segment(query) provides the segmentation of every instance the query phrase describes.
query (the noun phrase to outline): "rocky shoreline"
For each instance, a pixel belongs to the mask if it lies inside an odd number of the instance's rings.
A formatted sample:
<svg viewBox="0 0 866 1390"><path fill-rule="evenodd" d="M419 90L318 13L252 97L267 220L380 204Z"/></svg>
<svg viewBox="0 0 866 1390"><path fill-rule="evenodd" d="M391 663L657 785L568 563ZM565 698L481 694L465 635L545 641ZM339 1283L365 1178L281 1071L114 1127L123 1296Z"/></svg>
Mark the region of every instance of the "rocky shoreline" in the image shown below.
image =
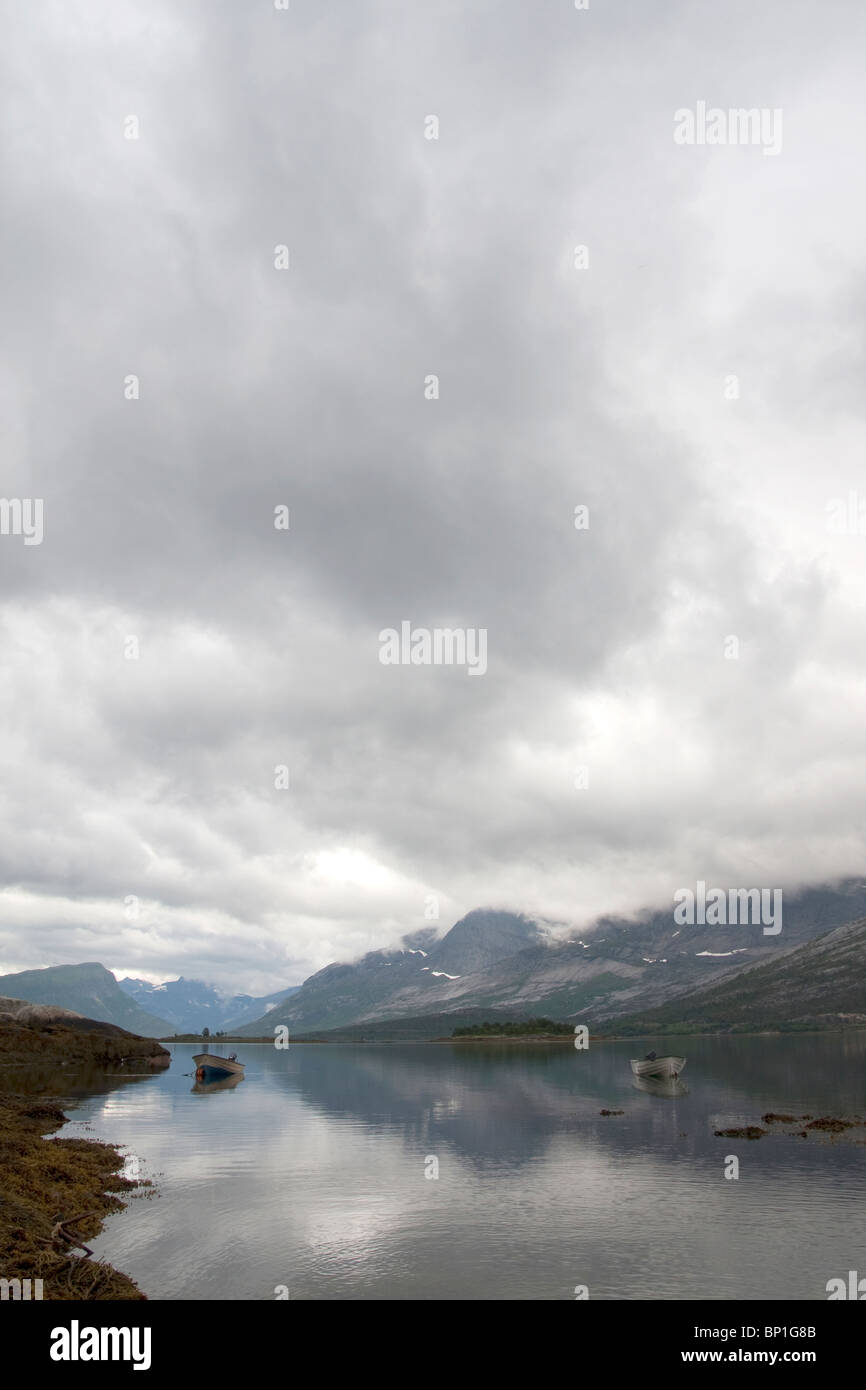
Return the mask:
<svg viewBox="0 0 866 1390"><path fill-rule="evenodd" d="M51 1300L142 1300L147 1297L126 1274L90 1257L88 1243L102 1228L106 1216L126 1206L123 1196L147 1184L121 1176L125 1158L115 1146L77 1138L47 1138L68 1121L56 1095L36 1094L25 1083L28 1068L87 1066L119 1067L127 1061L156 1068L170 1064L170 1053L151 1039L140 1038L113 1026L31 1005L29 1010L6 1011L3 1005L22 1001L0 1001L0 1169L3 1173L3 1190L0 1199L0 1278L12 1282L6 1297L19 1296L14 1280L30 1281L30 1296Z"/></svg>

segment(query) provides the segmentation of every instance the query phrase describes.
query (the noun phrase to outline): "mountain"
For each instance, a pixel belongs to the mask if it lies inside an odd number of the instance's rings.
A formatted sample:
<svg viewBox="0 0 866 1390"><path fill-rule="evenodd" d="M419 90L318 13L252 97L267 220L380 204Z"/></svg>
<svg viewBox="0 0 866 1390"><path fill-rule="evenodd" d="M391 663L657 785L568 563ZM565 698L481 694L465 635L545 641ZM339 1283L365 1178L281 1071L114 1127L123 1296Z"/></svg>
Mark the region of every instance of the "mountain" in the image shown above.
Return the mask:
<svg viewBox="0 0 866 1390"><path fill-rule="evenodd" d="M148 1037L164 1036L173 1030L165 1020L144 1010L120 988L114 976L98 962L50 967L0 976L0 995L34 1004L51 1005L91 1019L113 1024L132 1033Z"/></svg>
<svg viewBox="0 0 866 1390"><path fill-rule="evenodd" d="M658 1006L671 999L725 979L842 924L866 915L866 884L854 882L835 889L811 889L784 896L782 930L778 936L764 936L762 926L681 926L674 923L672 908L631 921L605 918L576 940L548 942L514 956L487 972L483 980L464 981L463 997L448 1005L449 1009L486 1005L519 1019L538 1014L575 1021L599 1020Z"/></svg>
<svg viewBox="0 0 866 1390"><path fill-rule="evenodd" d="M698 991L661 1008L620 1018L599 1027L597 1032L621 1035L781 1030L794 1031L866 1026L866 917L837 928L805 944L787 950L769 963L749 968L717 986Z"/></svg>
<svg viewBox="0 0 866 1390"><path fill-rule="evenodd" d="M220 1026L226 1031L236 1031L246 1024L259 1018L299 991L300 985L285 988L266 996L256 997L245 995L234 995L227 1003L232 1006L231 1016Z"/></svg>
<svg viewBox="0 0 866 1390"><path fill-rule="evenodd" d="M866 915L866 884L858 881L833 888L812 889L783 897L782 932L766 936L761 925L677 926L671 908L632 920L604 918L577 938L557 940L523 915L479 910L468 914L440 939L431 931L405 939L399 948L369 953L355 963L331 964L309 978L293 996L265 1017L238 1030L250 1036L270 1032L275 1024L285 1024L294 1035L391 1020L413 1020L459 1013L473 1021L498 1017L518 1020L540 1015L567 1021L595 1021L650 1009L736 975L826 931Z"/></svg>
<svg viewBox="0 0 866 1390"><path fill-rule="evenodd" d="M297 991L298 987L290 987L261 998L243 994L228 996L203 981L181 978L157 985L127 976L119 981L119 988L144 1009L156 1012L169 1021L164 1033L200 1033L206 1025L212 1034L217 1031L233 1031L243 1024L256 1019Z"/></svg>
<svg viewBox="0 0 866 1390"><path fill-rule="evenodd" d="M442 1011L442 999L461 992L463 979L479 980L503 961L542 940L541 928L524 916L506 912L476 910L457 922L442 939L429 927L404 938L401 947L369 953L353 964L331 964L307 979L296 994L266 1016L238 1030L250 1036L271 1031L276 1024L286 1024L293 1032L336 1027L363 1019L391 1016L408 1016Z"/></svg>

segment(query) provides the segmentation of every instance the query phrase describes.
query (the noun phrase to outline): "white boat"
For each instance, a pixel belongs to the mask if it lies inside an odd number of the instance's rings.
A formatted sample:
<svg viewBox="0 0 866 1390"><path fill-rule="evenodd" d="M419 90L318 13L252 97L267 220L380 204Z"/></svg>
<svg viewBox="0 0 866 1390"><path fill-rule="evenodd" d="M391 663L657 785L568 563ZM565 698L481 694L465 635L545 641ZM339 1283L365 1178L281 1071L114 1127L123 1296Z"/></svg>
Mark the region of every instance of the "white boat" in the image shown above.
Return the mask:
<svg viewBox="0 0 866 1390"><path fill-rule="evenodd" d="M642 1060L631 1059L631 1067L634 1075L640 1077L677 1078L686 1066L686 1058L682 1057L664 1056L666 1057L649 1057Z"/></svg>
<svg viewBox="0 0 866 1390"><path fill-rule="evenodd" d="M242 1077L244 1073L244 1064L237 1061L235 1054L227 1058L205 1053L194 1055L193 1059L196 1065L196 1081L211 1081L232 1076Z"/></svg>

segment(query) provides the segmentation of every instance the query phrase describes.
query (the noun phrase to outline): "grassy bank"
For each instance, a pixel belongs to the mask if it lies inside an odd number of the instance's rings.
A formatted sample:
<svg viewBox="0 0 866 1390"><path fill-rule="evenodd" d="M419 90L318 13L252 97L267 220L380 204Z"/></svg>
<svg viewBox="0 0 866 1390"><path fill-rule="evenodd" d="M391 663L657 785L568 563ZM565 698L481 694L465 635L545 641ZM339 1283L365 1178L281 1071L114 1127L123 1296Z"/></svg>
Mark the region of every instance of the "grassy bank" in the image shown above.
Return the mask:
<svg viewBox="0 0 866 1390"><path fill-rule="evenodd" d="M15 1067L31 1066L37 1063L54 1061L71 1066L89 1063L112 1066L131 1060L138 1063L165 1066L170 1060L170 1053L156 1041L136 1037L110 1025L95 1024L92 1032L54 1025L39 1029L0 1021L0 1085L7 1089L8 1076Z"/></svg>

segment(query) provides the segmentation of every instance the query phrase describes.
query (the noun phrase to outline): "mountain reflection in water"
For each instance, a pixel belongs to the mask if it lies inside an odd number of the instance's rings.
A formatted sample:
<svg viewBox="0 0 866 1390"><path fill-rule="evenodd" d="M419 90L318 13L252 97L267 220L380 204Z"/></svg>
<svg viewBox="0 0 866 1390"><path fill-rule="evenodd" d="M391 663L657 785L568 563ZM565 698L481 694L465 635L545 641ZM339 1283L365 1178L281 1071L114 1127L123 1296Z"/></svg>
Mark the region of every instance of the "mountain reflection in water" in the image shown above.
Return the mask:
<svg viewBox="0 0 866 1390"><path fill-rule="evenodd" d="M208 1104L190 1092L191 1048L176 1045L170 1070L141 1081L81 1085L76 1120L89 1123L88 1135L132 1146L158 1195L111 1218L94 1248L133 1276L151 1298L270 1299L281 1284L293 1299L572 1299L576 1285L587 1284L592 1299L824 1299L826 1281L860 1262L866 1125L835 1136L770 1133L756 1143L715 1136L718 1129L757 1124L766 1113L865 1116L866 1034L803 1037L691 1038L677 1045L688 1058L688 1083L634 1083L629 1059L650 1049L669 1053L670 1040L594 1044L584 1053L564 1044L291 1045L238 1044L245 1085L207 1087ZM726 1158L739 1156L740 1180L725 1179Z"/></svg>

